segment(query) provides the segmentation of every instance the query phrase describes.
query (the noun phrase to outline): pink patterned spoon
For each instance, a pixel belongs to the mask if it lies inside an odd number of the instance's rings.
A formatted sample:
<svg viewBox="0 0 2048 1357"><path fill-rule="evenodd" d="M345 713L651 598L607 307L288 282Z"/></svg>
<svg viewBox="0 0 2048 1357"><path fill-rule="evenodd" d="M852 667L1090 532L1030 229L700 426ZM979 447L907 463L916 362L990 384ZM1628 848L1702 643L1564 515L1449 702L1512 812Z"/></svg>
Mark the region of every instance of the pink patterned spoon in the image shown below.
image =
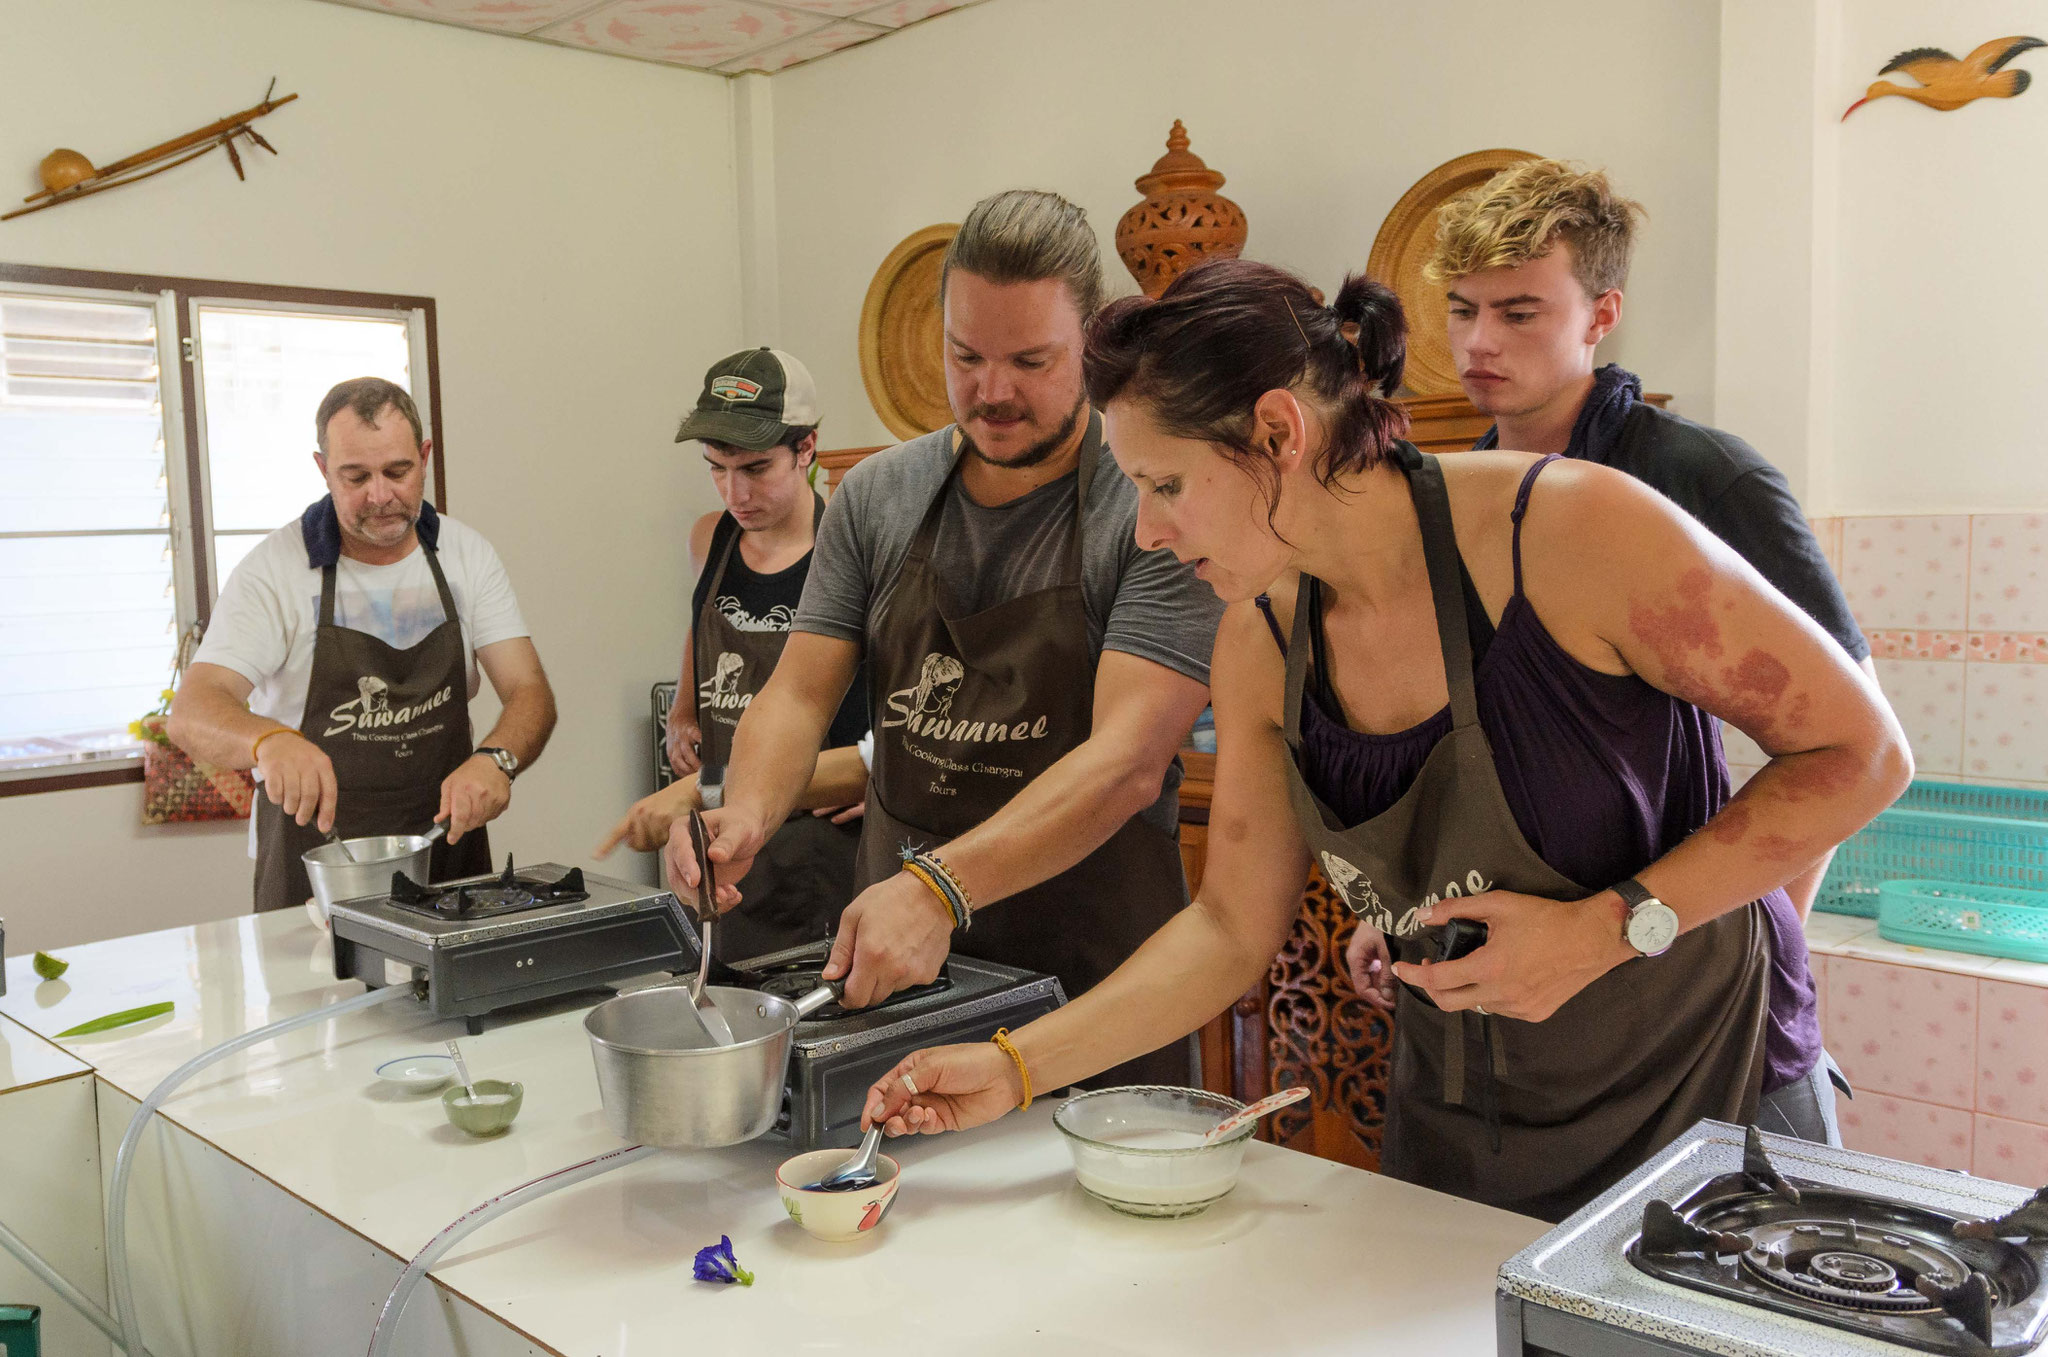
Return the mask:
<svg viewBox="0 0 2048 1357"><path fill-rule="evenodd" d="M1260 1100L1231 1115L1207 1133L1201 1143L1212 1144L1225 1139L1248 1123L1309 1096L1309 1087L1297 1085L1283 1090Z"/></svg>

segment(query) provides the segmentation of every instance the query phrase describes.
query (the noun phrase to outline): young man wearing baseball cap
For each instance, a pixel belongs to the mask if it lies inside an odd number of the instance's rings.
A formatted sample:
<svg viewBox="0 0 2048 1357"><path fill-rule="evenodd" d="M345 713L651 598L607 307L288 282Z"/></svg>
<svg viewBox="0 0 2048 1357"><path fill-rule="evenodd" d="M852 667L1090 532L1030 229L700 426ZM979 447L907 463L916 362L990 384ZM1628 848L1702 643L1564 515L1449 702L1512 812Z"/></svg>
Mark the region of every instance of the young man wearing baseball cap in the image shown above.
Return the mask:
<svg viewBox="0 0 2048 1357"><path fill-rule="evenodd" d="M600 849L600 857L622 840L645 852L661 847L675 818L699 805L718 805L734 730L780 658L807 577L823 501L811 484L820 418L814 379L794 355L764 346L732 354L710 367L695 407L683 420L675 441L699 443L725 510L703 515L692 527L689 545L696 580L676 702L667 723L667 753L679 782L639 802ZM864 685L856 680L831 723L825 749L843 751L820 762L843 773L825 811L796 811L774 833L748 881L748 907L721 923L719 949L731 958L745 958L820 939L852 896L860 810L862 771L851 751L868 727Z"/></svg>

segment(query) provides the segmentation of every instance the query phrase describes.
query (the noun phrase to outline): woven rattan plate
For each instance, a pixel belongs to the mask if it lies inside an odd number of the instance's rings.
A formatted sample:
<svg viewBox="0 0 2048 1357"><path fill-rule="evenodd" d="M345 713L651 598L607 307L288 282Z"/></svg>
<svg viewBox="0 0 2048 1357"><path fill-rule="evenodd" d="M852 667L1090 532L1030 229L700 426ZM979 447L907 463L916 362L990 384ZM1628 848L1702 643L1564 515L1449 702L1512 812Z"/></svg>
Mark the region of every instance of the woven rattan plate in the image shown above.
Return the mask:
<svg viewBox="0 0 2048 1357"><path fill-rule="evenodd" d="M1444 291L1423 279L1422 268L1433 250L1437 213L1445 202L1517 162L1537 158L1530 152L1501 148L1470 153L1440 165L1418 180L1399 200L1378 231L1368 262L1368 275L1392 287L1403 302L1409 329L1405 383L1407 391L1422 396L1453 395L1462 390L1447 336Z"/></svg>
<svg viewBox="0 0 2048 1357"><path fill-rule="evenodd" d="M939 299L939 276L945 250L958 229L957 224L939 224L917 231L896 246L875 273L865 298L859 326L859 357L864 384L872 405L884 425L899 438L908 439L942 427L952 421L946 393L942 353L943 325Z"/></svg>

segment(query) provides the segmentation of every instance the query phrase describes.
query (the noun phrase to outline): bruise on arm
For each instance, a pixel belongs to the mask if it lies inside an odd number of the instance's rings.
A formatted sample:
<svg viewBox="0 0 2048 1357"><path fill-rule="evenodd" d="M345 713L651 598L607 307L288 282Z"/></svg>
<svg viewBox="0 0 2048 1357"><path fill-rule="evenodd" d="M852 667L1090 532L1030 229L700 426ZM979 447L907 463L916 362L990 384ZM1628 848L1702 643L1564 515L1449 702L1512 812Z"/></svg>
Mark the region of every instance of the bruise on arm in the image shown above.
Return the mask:
<svg viewBox="0 0 2048 1357"><path fill-rule="evenodd" d="M1655 599L1630 598L1627 624L1631 635L1658 658L1665 691L1718 716L1753 737L1774 759L1774 775L1767 781L1769 798L1789 803L1837 795L1857 784L1864 772L1853 750L1810 746L1812 698L1794 685L1790 668L1767 648L1751 645L1734 652L1725 643L1716 612L1733 612L1733 600L1715 601L1712 571L1695 565L1679 576L1674 595ZM1827 845L1758 829L1754 810L1765 789L1752 781L1705 828L1715 842L1729 846L1743 845L1766 860L1785 863L1809 861Z"/></svg>

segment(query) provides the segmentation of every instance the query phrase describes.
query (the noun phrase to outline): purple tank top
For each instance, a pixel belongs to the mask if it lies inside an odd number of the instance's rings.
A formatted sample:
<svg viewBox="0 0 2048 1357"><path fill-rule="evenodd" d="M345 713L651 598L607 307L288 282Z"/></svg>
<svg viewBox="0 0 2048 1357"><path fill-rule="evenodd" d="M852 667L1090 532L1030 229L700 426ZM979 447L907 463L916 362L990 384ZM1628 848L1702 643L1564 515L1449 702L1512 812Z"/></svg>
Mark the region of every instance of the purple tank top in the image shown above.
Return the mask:
<svg viewBox="0 0 2048 1357"><path fill-rule="evenodd" d="M1514 591L1489 639L1483 610L1460 563L1473 625L1477 707L1507 804L1530 847L1556 871L1593 889L1634 876L1703 825L1732 795L1717 727L1709 715L1635 677L1604 674L1581 664L1557 645L1522 592L1519 529L1541 461L1524 478L1514 511ZM1349 730L1320 673L1312 672L1302 707L1302 776L1346 826L1380 815L1408 790L1433 746L1452 728L1448 706L1410 729L1383 735ZM1802 925L1782 888L1762 898L1772 950L1763 1092L1767 1094L1809 1074L1822 1050L1814 988ZM1320 616L1309 619L1317 658L1322 656ZM1269 609L1266 618L1284 652L1284 641Z"/></svg>

